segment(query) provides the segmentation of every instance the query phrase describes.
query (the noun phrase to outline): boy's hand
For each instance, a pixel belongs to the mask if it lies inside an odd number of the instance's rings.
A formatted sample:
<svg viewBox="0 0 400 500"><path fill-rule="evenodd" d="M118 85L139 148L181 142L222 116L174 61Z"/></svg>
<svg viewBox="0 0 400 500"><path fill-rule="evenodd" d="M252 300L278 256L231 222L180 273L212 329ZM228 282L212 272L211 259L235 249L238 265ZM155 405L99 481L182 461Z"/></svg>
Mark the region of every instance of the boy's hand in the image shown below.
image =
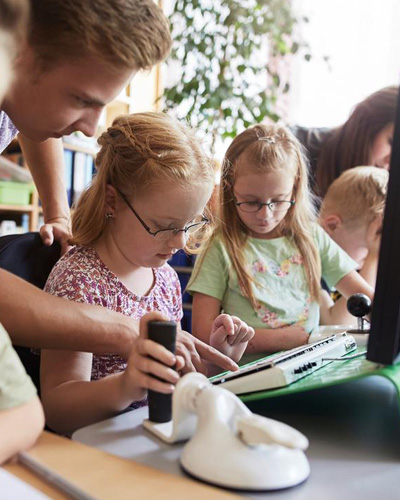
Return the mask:
<svg viewBox="0 0 400 500"><path fill-rule="evenodd" d="M249 326L239 318L235 316L231 316L227 314L221 314L214 321L210 337L210 345L214 347L236 362L240 360L247 347L248 343L253 337L255 333L253 328Z"/></svg>

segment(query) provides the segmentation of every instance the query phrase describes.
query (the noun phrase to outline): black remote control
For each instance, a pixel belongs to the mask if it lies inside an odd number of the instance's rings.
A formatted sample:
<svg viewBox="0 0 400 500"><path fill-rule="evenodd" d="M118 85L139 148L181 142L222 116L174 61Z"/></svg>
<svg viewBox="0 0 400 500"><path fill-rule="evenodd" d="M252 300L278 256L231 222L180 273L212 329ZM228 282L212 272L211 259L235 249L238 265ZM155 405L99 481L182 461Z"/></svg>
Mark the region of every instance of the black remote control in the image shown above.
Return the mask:
<svg viewBox="0 0 400 500"><path fill-rule="evenodd" d="M172 417L172 394L165 394L149 390L148 393L149 417L149 421L160 423L169 422ZM148 324L148 338L164 346L173 353L175 353L176 329L176 323L167 321L150 321Z"/></svg>

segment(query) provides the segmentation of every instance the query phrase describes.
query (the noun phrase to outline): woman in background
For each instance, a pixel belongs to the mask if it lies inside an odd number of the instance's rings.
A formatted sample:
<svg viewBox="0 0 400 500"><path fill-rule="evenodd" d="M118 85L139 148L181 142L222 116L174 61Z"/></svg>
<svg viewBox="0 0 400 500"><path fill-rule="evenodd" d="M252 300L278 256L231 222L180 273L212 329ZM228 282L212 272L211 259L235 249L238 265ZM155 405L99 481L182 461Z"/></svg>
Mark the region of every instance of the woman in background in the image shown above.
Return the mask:
<svg viewBox="0 0 400 500"><path fill-rule="evenodd" d="M301 127L296 127L292 129L297 138L307 150L311 168L311 184L316 194L323 198L329 186L343 171L360 165L371 165L388 170L391 152L398 92L398 86L390 86L378 90L356 105L348 120L342 125L334 129L326 129L320 128L308 129Z"/></svg>

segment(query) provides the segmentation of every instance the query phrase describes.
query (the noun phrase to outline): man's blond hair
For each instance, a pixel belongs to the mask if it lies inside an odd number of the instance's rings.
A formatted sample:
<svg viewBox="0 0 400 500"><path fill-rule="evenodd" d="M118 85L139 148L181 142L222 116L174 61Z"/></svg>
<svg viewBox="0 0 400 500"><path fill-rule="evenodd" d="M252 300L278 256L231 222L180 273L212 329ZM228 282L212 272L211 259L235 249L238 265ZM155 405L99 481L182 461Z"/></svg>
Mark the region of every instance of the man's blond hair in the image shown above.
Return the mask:
<svg viewBox="0 0 400 500"><path fill-rule="evenodd" d="M136 70L149 69L168 55L172 43L167 18L153 0L45 0L31 1L31 15L28 41L43 68L51 67L55 62L91 56L98 57L113 67L122 67Z"/></svg>
<svg viewBox="0 0 400 500"><path fill-rule="evenodd" d="M323 220L330 215L338 215L344 224L350 227L364 223L369 223L378 215L383 213L386 198L389 173L384 169L372 166L361 166L353 168L342 173L330 186L324 198L321 208L320 219Z"/></svg>

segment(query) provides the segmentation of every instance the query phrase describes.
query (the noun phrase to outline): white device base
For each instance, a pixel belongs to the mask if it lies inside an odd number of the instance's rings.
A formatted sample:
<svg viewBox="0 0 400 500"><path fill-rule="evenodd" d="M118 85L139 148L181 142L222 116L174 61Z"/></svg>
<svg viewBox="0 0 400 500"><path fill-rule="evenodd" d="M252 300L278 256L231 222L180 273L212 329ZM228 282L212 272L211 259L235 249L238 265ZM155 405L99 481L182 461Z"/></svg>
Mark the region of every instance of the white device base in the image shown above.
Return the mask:
<svg viewBox="0 0 400 500"><path fill-rule="evenodd" d="M292 427L274 420L255 415L230 391L211 384L205 376L198 373L191 373L184 376L177 385L173 397L173 421L163 424L155 423L145 420L143 426L164 441L171 444L180 441L190 439L183 449L181 457L181 464L184 470L194 477L218 486L236 489L256 491L275 490L294 486L305 481L310 473L310 467L304 451L308 446L308 439Z"/></svg>

